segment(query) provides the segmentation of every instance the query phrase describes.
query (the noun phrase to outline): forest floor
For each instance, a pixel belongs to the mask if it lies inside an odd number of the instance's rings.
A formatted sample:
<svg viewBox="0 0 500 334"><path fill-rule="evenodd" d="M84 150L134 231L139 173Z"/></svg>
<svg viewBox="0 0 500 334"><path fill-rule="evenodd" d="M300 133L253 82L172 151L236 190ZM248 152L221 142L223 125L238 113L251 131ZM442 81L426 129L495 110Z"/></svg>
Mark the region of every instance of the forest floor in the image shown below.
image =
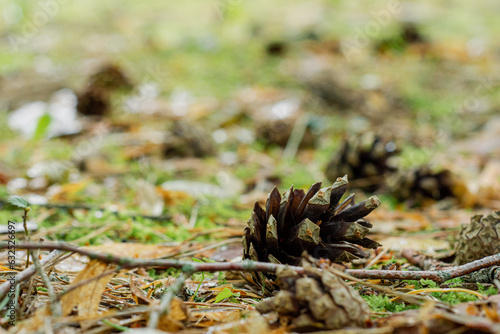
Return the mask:
<svg viewBox="0 0 500 334"><path fill-rule="evenodd" d="M425 1L418 4L377 1L365 5L343 1L279 1L275 3L211 0L204 3L146 3L113 0L58 3L52 6L4 1L0 63L0 241L6 241L14 234L16 242L61 242L92 254L105 253L137 260L165 259L200 263L241 262L243 250L241 238L256 201L263 205L274 186L282 193L291 186L306 190L317 181L329 186L336 180L327 178L329 162L336 159L345 142L377 137L396 151L380 179L347 175L358 202L377 194L382 204L366 218L373 224L369 237L382 245L343 269L437 269L443 262L410 263L402 250L411 250L452 265L461 224L469 224L473 215L488 215L500 209L500 91L497 86L500 44L495 2L484 3ZM158 328L165 331L202 332L294 332L291 321L272 313L263 316L254 308L265 296L249 275L233 271L203 270L183 278L186 268L161 269L151 264L122 268L116 261L100 262L82 254L52 253L47 277L33 273L16 289L16 322L9 323L8 298L2 293L0 325L9 332L108 333L148 326L165 291L175 291L168 314L161 314ZM368 333L412 332L500 332L500 307L495 280L478 284L457 278L444 282L379 278L346 282L360 294L371 310ZM442 199L421 195L421 188L403 187L399 178L424 167L432 172L432 186L449 195ZM26 269L27 250L18 246L13 263L8 252L0 252L0 282ZM420 298L399 299L375 285ZM494 238L482 246L492 255L500 251ZM452 183L440 184L442 171L451 175ZM369 156L361 155L358 164L373 163ZM33 253L43 262L50 250Z"/></svg>

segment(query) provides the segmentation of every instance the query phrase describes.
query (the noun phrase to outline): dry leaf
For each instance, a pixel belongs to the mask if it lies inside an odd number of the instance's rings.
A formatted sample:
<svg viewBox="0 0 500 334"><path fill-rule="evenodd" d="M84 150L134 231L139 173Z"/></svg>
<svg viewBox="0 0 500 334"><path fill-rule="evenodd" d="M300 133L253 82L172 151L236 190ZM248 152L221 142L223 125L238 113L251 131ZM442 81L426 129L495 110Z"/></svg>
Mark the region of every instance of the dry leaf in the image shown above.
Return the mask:
<svg viewBox="0 0 500 334"><path fill-rule="evenodd" d="M158 329L168 332L177 332L185 328L185 323L189 318L189 312L187 307L182 300L178 298L174 298L170 305L170 311L168 314L164 314L160 317L158 325Z"/></svg>
<svg viewBox="0 0 500 334"><path fill-rule="evenodd" d="M249 317L245 319L233 322L226 323L221 325L214 326L209 328L207 332L218 334L247 333L251 334L270 333L270 329L265 318L256 312L251 312Z"/></svg>
<svg viewBox="0 0 500 334"><path fill-rule="evenodd" d="M70 314L74 307L77 306L79 316L92 316L96 314L98 309L103 292L112 275L107 275L75 289L63 296L61 300L63 315ZM99 276L105 272L113 269L115 265L103 263L93 259L80 274L76 278L73 282L72 287L80 282ZM88 327L91 323L83 321L81 323L82 328Z"/></svg>
<svg viewBox="0 0 500 334"><path fill-rule="evenodd" d="M241 315L240 311L230 309L226 311L212 312L203 312L196 315L196 317L202 319L203 322L199 323L203 327L208 327L203 325L203 323L208 321L210 323L222 323L235 321L240 320L241 316Z"/></svg>
<svg viewBox="0 0 500 334"><path fill-rule="evenodd" d="M146 304L150 304L152 302L144 293L135 283L133 280L132 276L131 275L129 285L131 289L132 294L144 303Z"/></svg>

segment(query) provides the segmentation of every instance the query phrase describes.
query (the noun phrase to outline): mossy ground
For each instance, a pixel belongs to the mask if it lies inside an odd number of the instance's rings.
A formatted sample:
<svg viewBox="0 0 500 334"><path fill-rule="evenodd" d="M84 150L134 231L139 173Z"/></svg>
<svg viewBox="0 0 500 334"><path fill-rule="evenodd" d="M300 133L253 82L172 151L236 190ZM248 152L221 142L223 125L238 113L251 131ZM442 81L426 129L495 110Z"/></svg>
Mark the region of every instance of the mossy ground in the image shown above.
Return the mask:
<svg viewBox="0 0 500 334"><path fill-rule="evenodd" d="M41 63L64 74L64 84L78 92L88 78L79 69L93 61L109 61L119 65L139 84L152 81L159 86L160 97L167 99L175 90L187 90L197 99L213 98L223 102L216 108L221 108L245 87L275 88L307 97L309 93L290 70L308 54L307 44L316 39L325 41L354 36L357 22L365 22L366 17L386 6L386 2L356 3L348 1L276 1L271 4L264 1L222 1L162 3L108 0L104 1L91 0L69 2L60 6L47 23L37 28L35 35L24 48L15 49L4 39L1 44L8 52L0 53L0 77L13 81L18 73L32 73ZM432 160L435 154L449 150L450 139L459 140L485 123L487 118L468 120L455 110L469 98L487 98L494 111L500 104L500 90L487 88L479 97L475 93L480 78L489 78L491 52L500 46L497 38L500 26L492 3L479 4L461 0L451 6L445 1L423 1L424 6L433 6L440 19L426 21L421 30L433 44L452 49L454 44L462 46L479 37L490 46L484 55L476 58L423 58L398 49L386 56L380 56L369 51L365 57L349 67L346 84L350 89L359 90L361 80L367 73L381 78L383 86L395 91L407 109L404 116L414 128L429 128L432 137L417 143L410 141L402 143L399 162L402 167L418 166ZM251 214L251 203L241 204L238 198L222 199L208 198L204 201L188 198L164 207L164 220L137 217L139 211L134 187L129 186L135 179L147 177L155 185L182 178L213 183L217 181L212 173L201 173L195 170L168 170L160 163L146 166L142 161L125 157L125 148L107 143L100 150L118 181L115 191L105 187L103 178L85 177L63 193L58 202L90 206L91 210L54 208L33 205L29 217L35 221L40 216L39 229L52 231L44 236L45 240L78 241L80 245L99 244L107 241L148 243L181 242L190 237L193 231L172 219L176 214L190 218L195 205L199 205L196 228L207 230L225 226L230 218L243 223ZM319 110L319 123L324 127L317 149L300 153L292 159L282 158L282 147L266 147L259 139L243 147L248 153L264 153L272 159L272 171L281 181L283 191L293 184L297 188L306 188L315 181L324 179L323 170L354 116ZM86 138L24 139L7 125L8 112L0 109L0 153L2 166L18 177L25 177L33 164L41 160L69 161L73 158L75 145ZM19 36L41 7L35 2L1 1L9 11L21 7L25 15L16 21L0 23L0 30ZM398 312L415 306L391 302L389 297L382 295L363 296L374 311ZM261 168L259 161L250 161L227 168L245 184L255 177ZM430 294L436 298L450 304L474 300L474 296L458 292ZM266 44L279 40L288 46L285 57L267 55ZM396 19L385 26L371 42L395 36L399 28ZM22 212L7 206L0 213L0 221L20 221ZM165 130L168 120L147 120L143 122L154 129ZM396 211L398 203L389 195L381 195L385 208ZM215 157L199 161L212 171L220 167ZM109 117L111 123L123 119L123 111L117 106ZM179 274L174 270L158 273L152 270L149 276L159 278ZM70 172L53 184L72 185ZM222 240L208 234L193 239L200 242ZM87 239L92 232L113 223L113 228ZM414 288L432 287L432 282L409 282ZM13 194L5 186L0 186L0 198L4 199ZM236 150L232 144L220 144L219 151ZM118 213L103 209L117 204ZM322 108L307 104L308 108Z"/></svg>

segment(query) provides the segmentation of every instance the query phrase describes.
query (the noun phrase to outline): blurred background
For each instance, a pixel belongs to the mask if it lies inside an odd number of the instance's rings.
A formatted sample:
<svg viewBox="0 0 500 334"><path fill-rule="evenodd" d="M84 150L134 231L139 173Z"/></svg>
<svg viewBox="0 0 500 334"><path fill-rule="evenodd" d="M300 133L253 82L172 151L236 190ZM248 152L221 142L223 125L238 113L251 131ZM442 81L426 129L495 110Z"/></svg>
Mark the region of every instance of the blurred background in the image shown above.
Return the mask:
<svg viewBox="0 0 500 334"><path fill-rule="evenodd" d="M148 2L104 0L73 1L67 0L17 1L0 0L0 32L0 198L19 194L36 206L62 205L70 211L49 211L39 222L48 226L60 224L60 230L46 234L61 240L78 240L94 226L112 219L123 224L85 241L98 242L106 239L159 241L186 238L196 228L238 225L248 217L254 201L264 201L272 186L306 188L315 181L331 182L347 173L353 190L363 197L376 193L384 202L379 219L396 210L429 210L438 227L455 227L469 218L438 218L465 211L498 208L500 184L500 129L498 76L500 49L497 1L367 1L272 1L217 0L170 2ZM422 217L405 216L401 219L422 221Z"/></svg>

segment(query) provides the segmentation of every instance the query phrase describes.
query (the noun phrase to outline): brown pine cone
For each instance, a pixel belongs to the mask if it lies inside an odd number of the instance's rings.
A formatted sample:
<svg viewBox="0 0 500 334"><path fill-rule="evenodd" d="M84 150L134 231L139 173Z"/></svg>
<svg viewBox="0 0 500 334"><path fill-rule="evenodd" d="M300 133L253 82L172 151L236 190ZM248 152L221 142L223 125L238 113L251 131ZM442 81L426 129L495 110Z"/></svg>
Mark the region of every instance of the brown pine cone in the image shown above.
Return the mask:
<svg viewBox="0 0 500 334"><path fill-rule="evenodd" d="M348 187L347 176L338 179L332 186L321 189L321 182L316 183L311 186L307 193L302 190L295 190L291 187L281 198L276 186L271 192L268 197L265 210L256 202L242 239L244 251L244 259L267 262L299 265L301 258L301 254L305 250L315 258L324 258L329 259L333 262L348 262L354 259L368 257L362 248L376 248L381 245L366 237L372 225L363 218L380 205L379 199L375 196L355 205L354 193L338 204ZM271 291L274 275L270 274L257 273L253 275L255 283Z"/></svg>
<svg viewBox="0 0 500 334"><path fill-rule="evenodd" d="M455 263L459 265L465 264L485 257L500 253L500 210L491 214L485 216L481 215L476 215L471 218L471 223L462 225L458 241L455 244Z"/></svg>
<svg viewBox="0 0 500 334"><path fill-rule="evenodd" d="M363 135L344 140L338 153L334 155L327 165L325 172L326 177L330 180L334 180L339 175L347 175L356 181L351 185L369 192L377 190L381 186L385 184L385 175L395 171L396 169L390 162L390 158L399 152L394 142L383 140L382 137L374 135L373 133L368 133Z"/></svg>
<svg viewBox="0 0 500 334"><path fill-rule="evenodd" d="M412 169L398 174L392 177L388 182L392 193L398 200L406 202L410 207L427 204L424 202L437 201L450 197L457 198L460 202L467 201L468 192L465 184L453 173L449 170L445 169L438 171L434 171L428 166L421 167Z"/></svg>
<svg viewBox="0 0 500 334"><path fill-rule="evenodd" d="M317 260L305 254L302 263L305 273L300 275L290 270L280 270L277 274L280 290L276 295L257 304L256 309L263 314L273 311L278 312L281 322L291 326L290 330L303 331L310 331L342 328L347 326L352 327L367 327L370 323L370 311L369 307L356 290L350 287L340 278L330 271L328 267L318 270Z"/></svg>

